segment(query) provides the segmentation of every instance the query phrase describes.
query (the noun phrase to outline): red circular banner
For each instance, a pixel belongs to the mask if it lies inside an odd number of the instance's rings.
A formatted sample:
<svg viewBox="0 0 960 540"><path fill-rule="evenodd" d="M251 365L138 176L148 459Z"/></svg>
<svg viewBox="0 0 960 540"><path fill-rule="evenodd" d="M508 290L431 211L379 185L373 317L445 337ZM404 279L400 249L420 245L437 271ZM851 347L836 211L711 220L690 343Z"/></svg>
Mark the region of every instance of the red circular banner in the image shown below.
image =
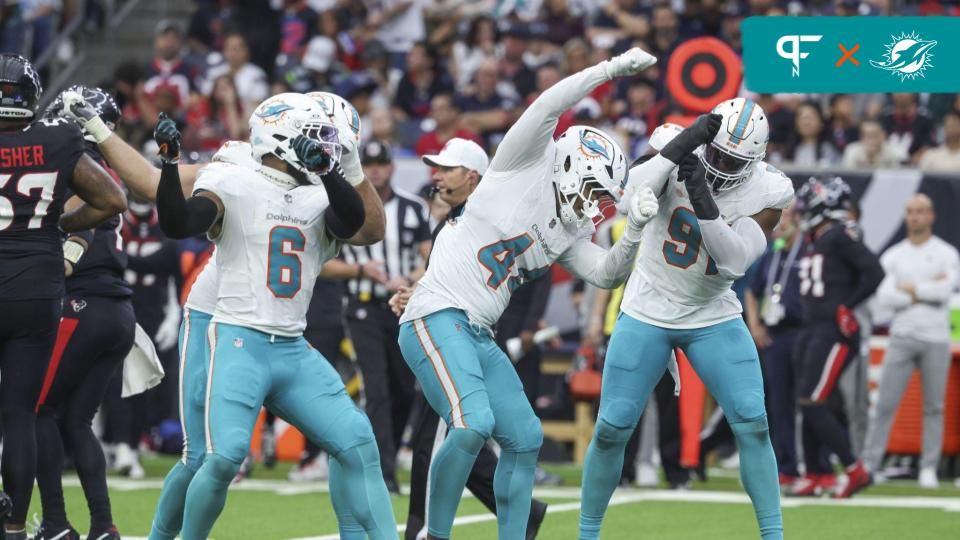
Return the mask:
<svg viewBox="0 0 960 540"><path fill-rule="evenodd" d="M704 113L709 111L718 103L736 97L742 78L742 60L725 42L713 37L703 37L690 40L677 47L671 55L668 63L666 85L668 91L678 104L692 113Z"/></svg>

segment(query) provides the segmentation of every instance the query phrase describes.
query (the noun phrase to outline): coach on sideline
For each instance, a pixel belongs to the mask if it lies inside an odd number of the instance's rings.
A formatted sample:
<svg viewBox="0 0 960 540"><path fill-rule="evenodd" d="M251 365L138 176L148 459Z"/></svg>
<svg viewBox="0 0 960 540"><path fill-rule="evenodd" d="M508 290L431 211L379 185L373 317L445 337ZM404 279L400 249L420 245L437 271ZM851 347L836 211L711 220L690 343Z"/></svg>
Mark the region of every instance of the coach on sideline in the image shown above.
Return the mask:
<svg viewBox="0 0 960 540"><path fill-rule="evenodd" d="M880 259L887 275L878 290L878 302L896 312L891 326L889 343L884 360L876 407L871 418L863 457L868 468L876 475L883 459L891 426L901 398L915 368L920 368L923 393L923 437L919 481L920 487L932 489L938 487L937 466L940 459L943 439L945 389L951 355L950 350L949 300L960 273L960 258L955 248L931 233L935 216L932 201L924 194L915 194L906 205L907 238L888 249Z"/></svg>

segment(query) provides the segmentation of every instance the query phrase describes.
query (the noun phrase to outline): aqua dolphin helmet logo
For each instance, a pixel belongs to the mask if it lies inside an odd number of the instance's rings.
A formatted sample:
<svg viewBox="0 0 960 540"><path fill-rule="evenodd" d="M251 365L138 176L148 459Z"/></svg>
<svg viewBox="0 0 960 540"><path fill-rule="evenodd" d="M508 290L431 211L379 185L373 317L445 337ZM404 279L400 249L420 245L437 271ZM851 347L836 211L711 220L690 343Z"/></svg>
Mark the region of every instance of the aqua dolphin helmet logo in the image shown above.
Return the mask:
<svg viewBox="0 0 960 540"><path fill-rule="evenodd" d="M276 116L293 109L293 107L281 102L273 103L260 110L255 113L262 118L268 118Z"/></svg>
<svg viewBox="0 0 960 540"><path fill-rule="evenodd" d="M598 133L587 130L583 130L580 135L580 140L581 150L585 156L591 158L602 157L608 160L611 160L611 146L609 142Z"/></svg>
<svg viewBox="0 0 960 540"><path fill-rule="evenodd" d="M882 61L870 60L870 64L876 68L886 70L899 77L903 81L920 77L924 77L925 70L933 66L932 61L933 55L930 50L939 43L934 40L923 40L915 31L909 34L903 33L899 36L891 36L892 42L886 46L886 52Z"/></svg>

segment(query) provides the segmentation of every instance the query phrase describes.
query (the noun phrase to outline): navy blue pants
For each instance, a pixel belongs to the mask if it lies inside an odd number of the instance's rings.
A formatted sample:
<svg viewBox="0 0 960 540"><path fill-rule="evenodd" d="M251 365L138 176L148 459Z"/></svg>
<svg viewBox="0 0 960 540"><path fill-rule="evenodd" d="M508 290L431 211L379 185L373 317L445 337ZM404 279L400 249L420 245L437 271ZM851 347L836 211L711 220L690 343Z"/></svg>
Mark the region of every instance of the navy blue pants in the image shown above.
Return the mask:
<svg viewBox="0 0 960 540"><path fill-rule="evenodd" d="M771 345L759 351L766 387L766 402L771 438L778 465L778 469L781 474L799 476L796 434L796 417L797 385L796 387L794 348L799 330L790 330L782 331L770 330Z"/></svg>

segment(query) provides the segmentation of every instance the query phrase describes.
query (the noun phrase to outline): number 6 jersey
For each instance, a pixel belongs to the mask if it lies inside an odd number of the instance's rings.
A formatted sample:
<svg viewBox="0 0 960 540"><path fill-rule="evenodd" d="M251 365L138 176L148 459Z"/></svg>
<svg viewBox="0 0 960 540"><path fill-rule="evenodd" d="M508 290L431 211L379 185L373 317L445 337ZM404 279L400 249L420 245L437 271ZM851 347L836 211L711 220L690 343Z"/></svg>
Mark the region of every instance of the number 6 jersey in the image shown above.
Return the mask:
<svg viewBox="0 0 960 540"><path fill-rule="evenodd" d="M284 175L264 167L258 170L225 163L215 163L203 168L199 173L194 189L209 191L217 195L225 205L220 234L213 239L217 246L216 266L219 282L214 321L241 326L276 335L295 337L302 334L306 325L305 316L322 264L336 255L340 243L328 233L325 227L324 213L330 204L323 186L300 186L293 189L284 188L271 181L267 175Z"/></svg>
<svg viewBox="0 0 960 540"><path fill-rule="evenodd" d="M743 308L730 286L740 276L724 275L719 271L703 244L699 226L684 185L672 176L659 199L659 213L644 229L636 267L627 284L621 309L633 318L661 327L685 329L705 327L739 317ZM776 168L761 162L755 168L749 179L738 187L713 195L723 218L728 224L756 214L767 208L784 209L794 198L791 180Z"/></svg>

